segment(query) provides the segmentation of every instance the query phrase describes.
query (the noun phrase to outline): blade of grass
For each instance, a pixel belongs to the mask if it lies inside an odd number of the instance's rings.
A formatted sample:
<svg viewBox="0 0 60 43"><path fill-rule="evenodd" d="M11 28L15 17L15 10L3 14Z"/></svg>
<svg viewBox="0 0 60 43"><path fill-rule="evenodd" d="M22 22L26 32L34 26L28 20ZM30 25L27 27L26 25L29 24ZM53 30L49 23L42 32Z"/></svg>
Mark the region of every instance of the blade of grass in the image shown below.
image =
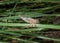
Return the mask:
<svg viewBox="0 0 60 43"><path fill-rule="evenodd" d="M7 2L0 2L0 5L11 4L15 2L16 1L11 1Z"/></svg>
<svg viewBox="0 0 60 43"><path fill-rule="evenodd" d="M7 40L10 39L16 40L20 42L32 43L39 43L37 42L25 39L21 39L14 36L10 36L4 35L5 36L0 36L1 37L5 37Z"/></svg>
<svg viewBox="0 0 60 43"><path fill-rule="evenodd" d="M56 41L60 41L60 39L54 38L43 36L36 36L39 38L50 40Z"/></svg>
<svg viewBox="0 0 60 43"><path fill-rule="evenodd" d="M31 43L39 43L37 42L25 39L21 39L16 37L7 36L3 35L5 36L1 36L4 37L9 38L6 40L11 39L16 40L20 42Z"/></svg>
<svg viewBox="0 0 60 43"><path fill-rule="evenodd" d="M28 1L20 0L22 1L18 1L18 3L31 3L36 2L34 3L39 2L60 2L60 0L38 0L32 1L26 0ZM16 0L13 0L9 1L2 1L1 0L0 5L2 5L8 4L15 3Z"/></svg>
<svg viewBox="0 0 60 43"><path fill-rule="evenodd" d="M60 25L55 25L43 24L36 24L37 27L44 28L49 28L56 29L60 29ZM21 24L17 23L0 23L0 26L26 26L30 24L19 23Z"/></svg>
<svg viewBox="0 0 60 43"><path fill-rule="evenodd" d="M10 42L6 42L0 41L0 43L8 43Z"/></svg>
<svg viewBox="0 0 60 43"><path fill-rule="evenodd" d="M12 30L3 30L9 32L27 33L27 34L33 31L34 32L35 31L47 30L43 28L20 29L20 30L15 30L15 31L12 31ZM28 33L27 33L28 32Z"/></svg>
<svg viewBox="0 0 60 43"><path fill-rule="evenodd" d="M58 38L54 38L43 36L35 34L29 34L32 35L34 37L35 37L47 40L59 41L60 41L60 39Z"/></svg>
<svg viewBox="0 0 60 43"><path fill-rule="evenodd" d="M22 34L15 33L7 31L1 30L0 29L0 34L7 34L17 36L22 36Z"/></svg>
<svg viewBox="0 0 60 43"><path fill-rule="evenodd" d="M0 18L0 20L12 19L20 19L20 15L27 17L35 17L46 16L60 16L60 14L45 14L33 12L18 12L14 13L18 15L16 16L6 17ZM11 12L10 13L11 15Z"/></svg>

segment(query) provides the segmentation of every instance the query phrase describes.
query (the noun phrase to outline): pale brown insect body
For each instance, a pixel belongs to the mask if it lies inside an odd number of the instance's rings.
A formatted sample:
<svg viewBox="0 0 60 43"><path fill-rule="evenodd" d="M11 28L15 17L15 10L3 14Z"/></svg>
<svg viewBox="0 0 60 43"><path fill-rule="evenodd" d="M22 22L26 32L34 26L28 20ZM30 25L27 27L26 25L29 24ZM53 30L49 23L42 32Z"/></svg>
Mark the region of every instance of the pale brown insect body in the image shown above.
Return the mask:
<svg viewBox="0 0 60 43"><path fill-rule="evenodd" d="M30 24L26 27L36 27L36 25L39 21L37 19L29 18L21 16L20 17L21 19Z"/></svg>

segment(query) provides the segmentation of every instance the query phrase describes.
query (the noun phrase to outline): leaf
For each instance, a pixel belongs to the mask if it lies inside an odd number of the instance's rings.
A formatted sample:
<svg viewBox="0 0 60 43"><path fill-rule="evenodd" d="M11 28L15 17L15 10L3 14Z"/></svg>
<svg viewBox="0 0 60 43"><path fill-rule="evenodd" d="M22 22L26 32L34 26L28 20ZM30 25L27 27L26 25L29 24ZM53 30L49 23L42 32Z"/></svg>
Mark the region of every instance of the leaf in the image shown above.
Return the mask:
<svg viewBox="0 0 60 43"><path fill-rule="evenodd" d="M36 24L37 27L44 28L49 28L56 29L60 29L60 25L55 25L43 24ZM18 23L0 23L0 26L26 26L30 24Z"/></svg>
<svg viewBox="0 0 60 43"><path fill-rule="evenodd" d="M52 38L44 36L36 36L39 38L50 40L56 41L60 41L60 39L54 38Z"/></svg>
<svg viewBox="0 0 60 43"><path fill-rule="evenodd" d="M9 43L7 42L6 42L0 41L0 43Z"/></svg>
<svg viewBox="0 0 60 43"><path fill-rule="evenodd" d="M13 16L0 18L0 20L5 20L8 19L6 20L11 19L20 19L20 16L31 17L35 17L46 16L60 16L60 14L45 14L34 12L16 12L14 13L16 14L12 13L17 16ZM10 12L6 13L9 14L13 14Z"/></svg>

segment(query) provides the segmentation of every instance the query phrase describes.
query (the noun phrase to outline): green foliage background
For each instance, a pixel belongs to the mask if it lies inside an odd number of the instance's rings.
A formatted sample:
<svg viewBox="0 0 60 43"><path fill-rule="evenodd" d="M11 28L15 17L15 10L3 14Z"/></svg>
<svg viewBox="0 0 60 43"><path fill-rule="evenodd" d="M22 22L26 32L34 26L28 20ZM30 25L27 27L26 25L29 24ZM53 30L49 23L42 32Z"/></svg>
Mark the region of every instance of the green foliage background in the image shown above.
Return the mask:
<svg viewBox="0 0 60 43"><path fill-rule="evenodd" d="M57 19L55 21L55 17L56 18L60 17L60 11L58 10L57 12L57 9L60 9L60 0L1 0L0 3L0 43L43 43L41 42L45 43L41 40L45 39L43 40L52 40L56 43L60 43L60 38L59 38L54 37L56 38L53 37L43 36L40 34L37 33L42 33L42 30L54 29L55 30L60 30L60 20L59 18L57 22ZM39 23L38 25L37 23L37 27L26 28L24 27L28 25L28 24L22 20L20 18L21 14L23 16L35 18L40 20ZM36 40L32 40L36 38L37 38L39 38ZM39 41L37 40L39 39ZM42 17L44 18L41 18ZM21 38L22 37L24 38Z"/></svg>

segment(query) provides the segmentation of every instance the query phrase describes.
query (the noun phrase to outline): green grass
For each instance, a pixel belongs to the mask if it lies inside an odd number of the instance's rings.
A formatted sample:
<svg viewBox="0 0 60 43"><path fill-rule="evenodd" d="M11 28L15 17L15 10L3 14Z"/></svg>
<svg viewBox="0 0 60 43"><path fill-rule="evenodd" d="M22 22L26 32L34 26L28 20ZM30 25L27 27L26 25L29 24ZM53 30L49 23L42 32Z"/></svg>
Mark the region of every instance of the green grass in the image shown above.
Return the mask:
<svg viewBox="0 0 60 43"><path fill-rule="evenodd" d="M56 42L56 43L60 43L60 38L54 38L43 36L36 34L34 33L39 32L41 33L42 30L46 30L51 29L56 30L60 30L60 23L59 25L55 25L50 23L51 24L47 23L46 23L49 19L50 17L52 20L52 17L60 17L60 12L57 11L56 13L56 9L59 9L60 7L60 0L34 0L36 1L30 0L31 1L27 0L16 0L18 1L14 0L8 0L4 1L0 1L0 7L1 5L0 10L0 18L1 16L0 21L0 43L8 43L12 42L8 40L15 40L19 43L40 43L42 42L34 41L31 39L38 37L36 38L47 40L52 40ZM46 21L45 24L40 23L35 25L37 25L37 27L32 27L26 28L27 25L30 25L28 24L22 20L21 20L20 16L31 17L32 18L36 18L41 19L37 17L42 17L46 16L47 17L45 21ZM21 38L22 36L26 36L26 39L25 37ZM28 36L29 36L31 37L27 39ZM54 13L51 13L52 12ZM50 13L52 14L49 14ZM9 21L11 22L8 22ZM15 30L16 29L18 30Z"/></svg>

